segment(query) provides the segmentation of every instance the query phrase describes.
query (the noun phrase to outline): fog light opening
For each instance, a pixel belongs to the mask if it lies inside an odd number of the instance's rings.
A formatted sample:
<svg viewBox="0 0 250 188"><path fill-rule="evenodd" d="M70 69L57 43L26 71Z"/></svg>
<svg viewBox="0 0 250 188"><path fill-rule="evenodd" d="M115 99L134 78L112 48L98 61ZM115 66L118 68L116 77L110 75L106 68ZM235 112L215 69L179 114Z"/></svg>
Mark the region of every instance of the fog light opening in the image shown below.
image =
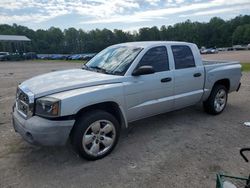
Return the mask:
<svg viewBox="0 0 250 188"><path fill-rule="evenodd" d="M33 137L31 133L27 132L25 133L27 134L25 134L28 140L33 141Z"/></svg>

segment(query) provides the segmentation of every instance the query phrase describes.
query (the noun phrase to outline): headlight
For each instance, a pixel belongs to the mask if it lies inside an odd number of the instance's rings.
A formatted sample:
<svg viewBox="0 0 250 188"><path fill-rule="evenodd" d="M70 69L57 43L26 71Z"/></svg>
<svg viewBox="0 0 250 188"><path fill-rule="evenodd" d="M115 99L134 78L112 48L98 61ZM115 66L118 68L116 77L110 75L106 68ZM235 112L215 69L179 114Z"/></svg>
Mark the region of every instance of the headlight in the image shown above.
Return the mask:
<svg viewBox="0 0 250 188"><path fill-rule="evenodd" d="M56 117L60 115L60 100L55 98L49 97L44 97L36 100L35 109L35 114L38 115L46 117Z"/></svg>

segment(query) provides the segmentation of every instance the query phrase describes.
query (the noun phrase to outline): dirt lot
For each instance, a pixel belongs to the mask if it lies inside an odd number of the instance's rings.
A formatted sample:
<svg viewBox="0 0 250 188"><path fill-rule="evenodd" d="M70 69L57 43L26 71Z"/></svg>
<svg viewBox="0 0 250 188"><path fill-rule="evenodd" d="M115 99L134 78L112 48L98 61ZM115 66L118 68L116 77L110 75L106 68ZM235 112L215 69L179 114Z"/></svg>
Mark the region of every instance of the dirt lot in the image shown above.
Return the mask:
<svg viewBox="0 0 250 188"><path fill-rule="evenodd" d="M175 187L180 188L215 187L215 174L220 171L226 172L237 175L247 175L250 171L250 165L246 165L239 155L239 148L250 145L250 128L243 126L243 121L250 121L250 73L243 74L241 91L230 94L227 108L220 116L212 116L204 113L200 105L142 120L130 125L129 134L123 134L116 148L112 154L102 160L90 162L78 158L72 151L70 147L53 147L49 148L32 146L27 143L13 130L11 122L11 107L13 103L17 84L30 77L43 73L61 69L80 67L80 64L68 63L39 63L17 62L4 63L0 62L0 187L116 187Z"/></svg>
<svg viewBox="0 0 250 188"><path fill-rule="evenodd" d="M227 60L240 61L242 63L250 63L250 50L245 50L247 51L230 51L220 52L217 54L206 54L202 56L204 59L211 60Z"/></svg>

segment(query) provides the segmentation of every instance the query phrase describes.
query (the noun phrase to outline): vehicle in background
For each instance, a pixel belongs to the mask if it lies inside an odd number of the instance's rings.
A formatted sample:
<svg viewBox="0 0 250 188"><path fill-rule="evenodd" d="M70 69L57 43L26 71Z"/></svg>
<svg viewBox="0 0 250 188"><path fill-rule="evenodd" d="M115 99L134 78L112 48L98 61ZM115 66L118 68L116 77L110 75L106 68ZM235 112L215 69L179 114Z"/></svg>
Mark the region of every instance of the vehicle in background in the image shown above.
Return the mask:
<svg viewBox="0 0 250 188"><path fill-rule="evenodd" d="M14 129L27 141L33 144L48 145L64 145L69 140L81 157L91 160L103 158L113 150L117 143L119 138L121 127L128 128L128 123L151 116L187 107L202 102L206 112L215 115L222 113L226 106L229 92L238 91L240 87L241 69L239 62L221 61L203 61L196 45L191 43L182 42L152 41L150 42L132 42L113 45L100 52L80 69L57 71L38 76L25 81L18 86L15 104L13 108L13 121Z"/></svg>
<svg viewBox="0 0 250 188"><path fill-rule="evenodd" d="M65 54L39 54L37 55L38 59L49 60L84 60L88 61L89 60L95 56L95 53L91 53L89 54L71 54L73 55Z"/></svg>
<svg viewBox="0 0 250 188"><path fill-rule="evenodd" d="M24 53L15 52L15 53L4 52L0 52L0 59L1 61L5 60L12 61L17 61L29 59L35 59L37 58L36 53L32 52Z"/></svg>
<svg viewBox="0 0 250 188"><path fill-rule="evenodd" d="M79 60L80 59L80 55L78 54L72 54L74 55L70 55L65 59L68 60Z"/></svg>
<svg viewBox="0 0 250 188"><path fill-rule="evenodd" d="M17 53L10 53L8 56L8 60L11 61L19 61L24 60L24 55L21 53L15 52Z"/></svg>
<svg viewBox="0 0 250 188"><path fill-rule="evenodd" d="M218 52L219 51L215 48L209 48L208 50L208 54L217 54Z"/></svg>
<svg viewBox="0 0 250 188"><path fill-rule="evenodd" d="M247 50L245 49L247 48L242 45L234 45L233 48L233 50Z"/></svg>
<svg viewBox="0 0 250 188"><path fill-rule="evenodd" d="M82 56L81 54L75 54L77 55L73 55L71 58L71 60L81 60Z"/></svg>
<svg viewBox="0 0 250 188"><path fill-rule="evenodd" d="M215 48L207 48L203 47L202 49L201 47L200 53L203 54L214 54L218 53L218 50Z"/></svg>
<svg viewBox="0 0 250 188"><path fill-rule="evenodd" d="M91 59L95 56L95 53L91 53L93 54L75 54L68 57L67 60L86 60L87 61Z"/></svg>
<svg viewBox="0 0 250 188"><path fill-rule="evenodd" d="M247 47L248 50L250 50L250 44L248 44Z"/></svg>
<svg viewBox="0 0 250 188"><path fill-rule="evenodd" d="M67 57L67 55L61 54L38 54L37 57L38 55L38 59L47 60L65 60Z"/></svg>
<svg viewBox="0 0 250 188"><path fill-rule="evenodd" d="M4 61L9 60L9 52L0 52L0 61Z"/></svg>
<svg viewBox="0 0 250 188"><path fill-rule="evenodd" d="M223 48L219 48L216 50L221 51L227 51L229 50L225 47Z"/></svg>
<svg viewBox="0 0 250 188"><path fill-rule="evenodd" d="M45 60L49 58L49 55L47 54L37 54L38 59Z"/></svg>
<svg viewBox="0 0 250 188"><path fill-rule="evenodd" d="M64 60L66 57L64 55L58 54L54 54L49 57L51 61L52 60Z"/></svg>
<svg viewBox="0 0 250 188"><path fill-rule="evenodd" d="M95 53L91 53L93 54L87 54L83 56L83 60L89 61L90 60L97 54Z"/></svg>
<svg viewBox="0 0 250 188"><path fill-rule="evenodd" d="M28 52L23 54L25 60L26 59L27 60L38 59L38 57L36 53L34 52Z"/></svg>
<svg viewBox="0 0 250 188"><path fill-rule="evenodd" d="M205 54L206 52L206 47L202 46L200 49L200 54Z"/></svg>

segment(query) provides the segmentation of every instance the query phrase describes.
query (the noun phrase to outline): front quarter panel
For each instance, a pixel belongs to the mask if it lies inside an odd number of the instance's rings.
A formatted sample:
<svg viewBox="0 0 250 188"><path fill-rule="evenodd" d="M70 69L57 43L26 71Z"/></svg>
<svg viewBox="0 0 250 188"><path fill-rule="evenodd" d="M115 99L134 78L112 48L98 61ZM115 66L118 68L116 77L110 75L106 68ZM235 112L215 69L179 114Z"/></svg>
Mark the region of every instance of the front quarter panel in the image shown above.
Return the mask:
<svg viewBox="0 0 250 188"><path fill-rule="evenodd" d="M123 87L122 83L112 83L114 84L109 84L94 86L83 88L67 91L51 95L50 96L50 97L54 97L60 99L61 101L61 116L66 116L75 114L83 108L92 105L104 102L114 102L118 104L121 109L125 112L124 107L125 103L124 102L123 91Z"/></svg>

